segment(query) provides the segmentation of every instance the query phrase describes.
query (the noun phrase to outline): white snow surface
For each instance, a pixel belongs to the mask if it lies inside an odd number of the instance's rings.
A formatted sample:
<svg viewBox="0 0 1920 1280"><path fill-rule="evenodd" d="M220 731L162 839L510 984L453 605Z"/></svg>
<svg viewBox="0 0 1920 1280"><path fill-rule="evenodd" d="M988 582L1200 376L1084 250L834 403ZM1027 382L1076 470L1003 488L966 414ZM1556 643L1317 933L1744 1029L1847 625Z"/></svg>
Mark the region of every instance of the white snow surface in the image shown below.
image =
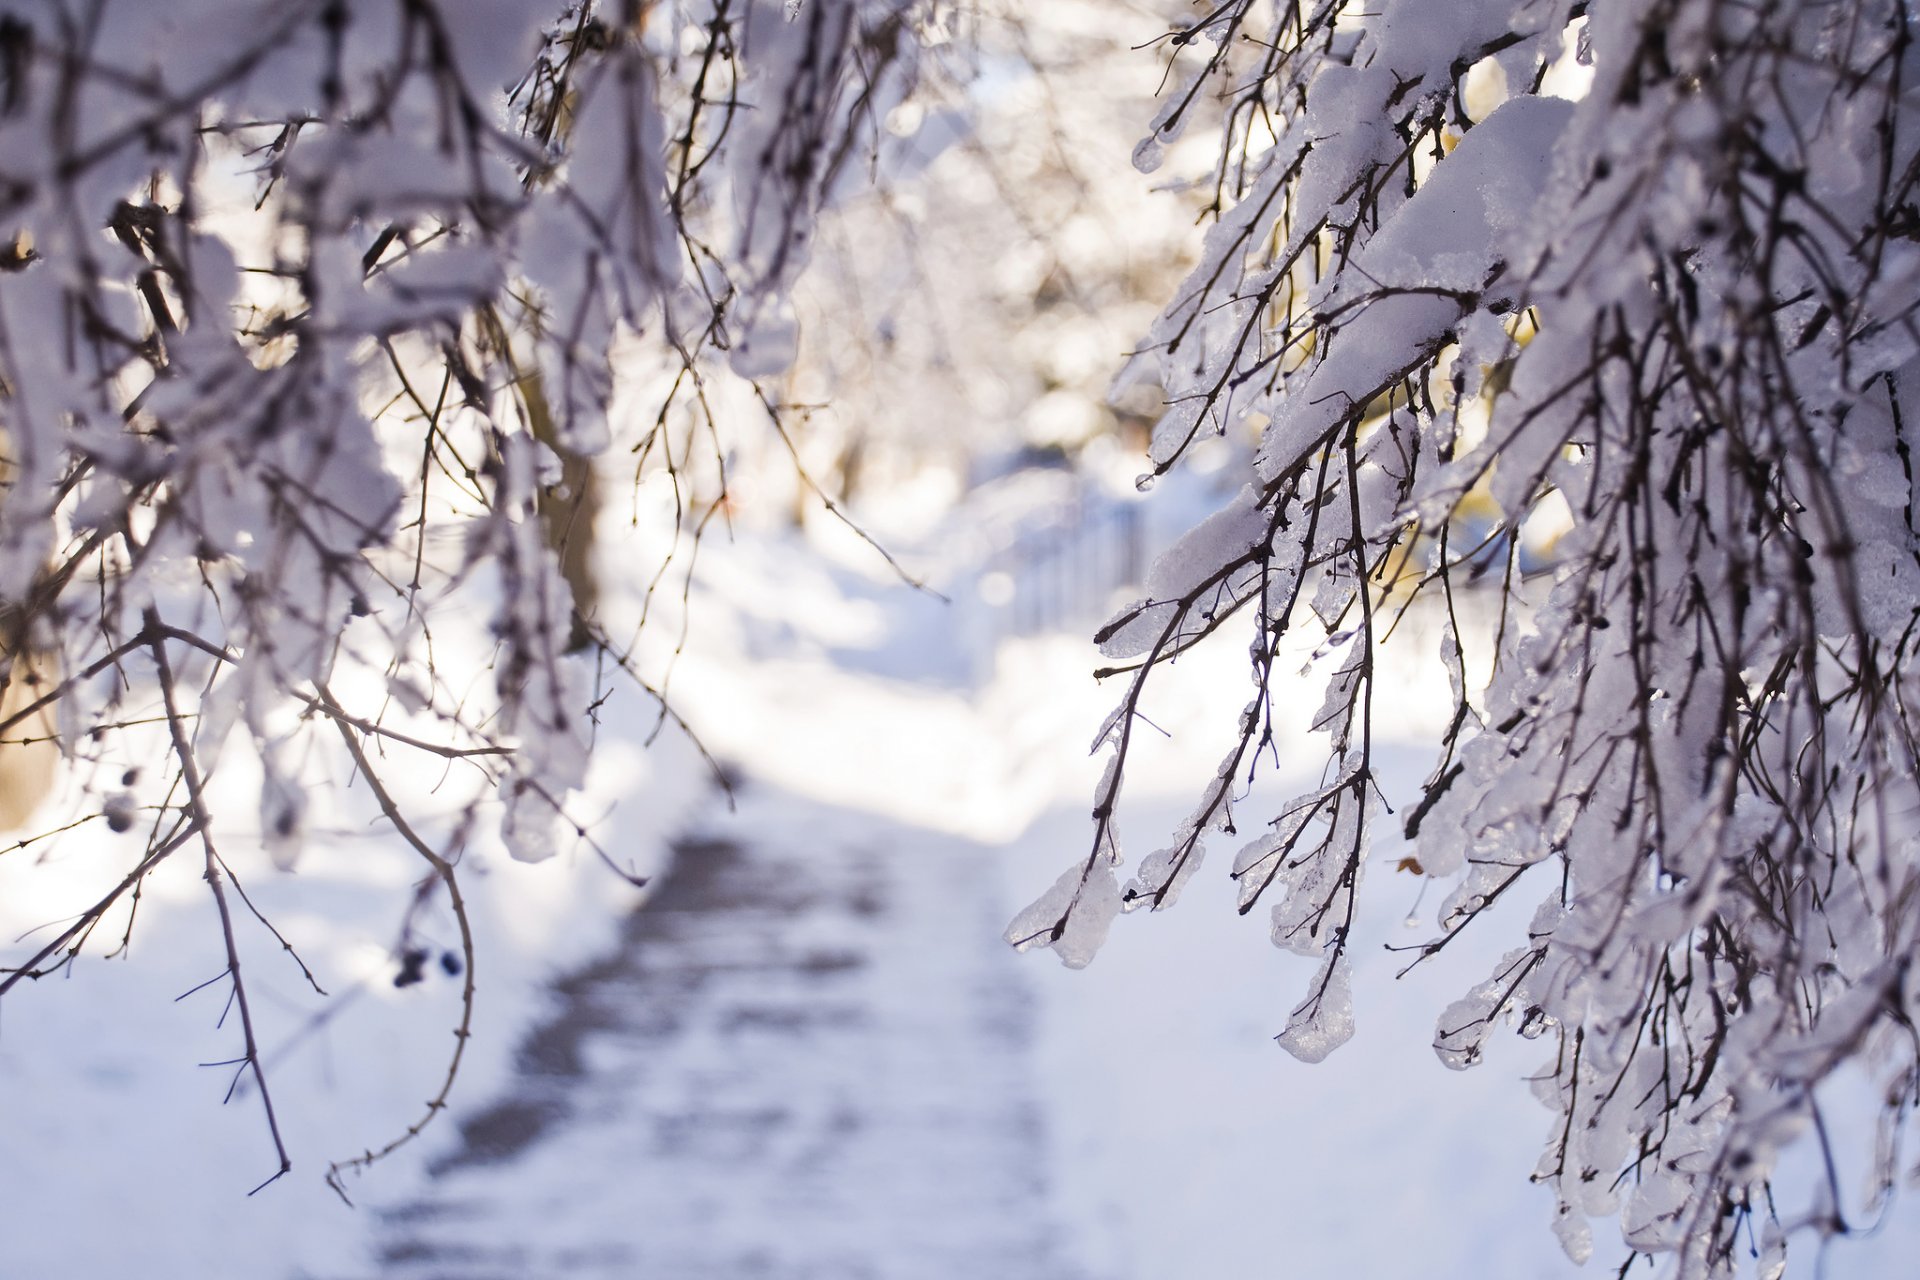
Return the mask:
<svg viewBox="0 0 1920 1280"><path fill-rule="evenodd" d="M1092 643L1064 633L994 643L994 620L959 564L922 554L954 605L888 582L842 530L807 539L747 537L711 556L687 654L674 678L684 710L741 781L737 811L722 806L693 751L670 735L641 750L653 720L638 698L609 703L586 796L615 855L665 872L635 915L635 895L583 853L532 866L480 849L467 868L480 942L478 1032L448 1115L416 1143L349 1183L351 1209L321 1184L326 1165L395 1135L437 1086L458 1000L452 978L393 988L394 890L419 870L353 792L321 802L297 875L276 874L263 851L231 849L235 872L334 995L322 1002L257 946L250 976L293 1173L248 1197L273 1164L256 1099L243 1090L222 1107L236 1046L216 989L181 995L222 971L206 893L184 861L151 883L127 958L82 957L69 973L16 991L0 1011L0 1277L229 1276L315 1280L651 1277L1352 1277L1539 1278L1610 1274L1619 1247L1602 1221L1588 1267L1570 1264L1550 1231L1551 1195L1527 1183L1550 1119L1521 1083L1545 1047L1497 1034L1474 1072L1449 1072L1430 1051L1433 1019L1526 924L1514 911L1401 982L1385 945L1418 941L1443 896L1394 871L1399 841L1377 839L1352 957L1357 1026L1326 1064L1306 1066L1274 1045L1314 967L1269 945L1262 913L1237 917L1224 861L1201 870L1174 911L1127 916L1086 972L1008 950L1000 929L1086 840L1094 769L1083 745L1114 695L1091 682ZM1223 640L1181 658L1147 708L1166 737L1142 749L1121 830L1137 850L1157 848L1216 765L1246 680L1240 644ZM98 824L0 860L0 920L11 940L73 911L85 872L127 854ZM1439 667L1409 673L1376 743L1395 803L1419 783L1448 690ZM1920 1232L1904 1203L1877 1238L1833 1246L1829 1275L1903 1276ZM1305 733L1262 788L1278 796L1309 784L1321 763ZM1303 719L1316 705L1326 658L1275 694ZM930 548L970 545L952 522L922 540Z"/></svg>

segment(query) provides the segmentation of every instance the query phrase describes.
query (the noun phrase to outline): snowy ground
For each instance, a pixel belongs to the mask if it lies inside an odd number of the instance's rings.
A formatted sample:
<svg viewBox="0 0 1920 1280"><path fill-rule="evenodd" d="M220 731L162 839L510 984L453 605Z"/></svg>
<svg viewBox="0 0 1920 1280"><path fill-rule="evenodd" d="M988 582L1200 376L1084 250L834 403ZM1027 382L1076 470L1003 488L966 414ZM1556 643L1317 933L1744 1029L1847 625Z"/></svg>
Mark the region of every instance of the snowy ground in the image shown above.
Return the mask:
<svg viewBox="0 0 1920 1280"><path fill-rule="evenodd" d="M248 885L335 992L319 1005L290 974L259 970L294 1173L248 1199L272 1162L252 1098L219 1106L230 1072L195 1065L232 1056L214 995L175 997L220 970L191 874L154 885L130 962L86 960L67 978L15 993L0 1014L0 1277L254 1276L269 1280L595 1280L614 1277L1049 1277L1067 1280L1278 1275L1527 1279L1612 1274L1604 1253L1582 1272L1564 1260L1547 1229L1548 1198L1527 1182L1549 1120L1518 1082L1542 1046L1505 1042L1473 1073L1448 1073L1428 1048L1434 1013L1485 969L1496 942L1391 982L1419 893L1383 844L1370 867L1354 1041L1322 1066L1301 1066L1271 1044L1312 967L1267 945L1260 917L1233 916L1221 848L1174 912L1122 921L1094 967L1078 974L1000 943L1004 922L1082 850L1094 767L1081 752L1112 695L1087 681L1091 650L1059 635L993 642L993 622L964 573L953 606L874 580L830 537L825 551L743 541L714 573L718 633L674 677L709 744L744 780L729 814L684 745L634 752L645 717L612 715L596 785L621 827L621 853L646 862L671 840L680 851L643 906L589 861L526 867L498 859L475 868L482 940L480 1031L449 1122L350 1187L351 1210L320 1185L326 1163L397 1131L437 1083L456 990L444 977L398 992L391 984L392 890L414 874L351 806L297 874ZM1124 829L1134 856L1151 850L1216 761L1246 678L1233 647L1176 669L1149 711L1168 735L1141 764ZM14 935L65 913L86 869L114 857L108 841L71 840L42 864L0 860L0 916ZM1906 1276L1917 1234L1905 1205L1886 1235L1829 1256L1833 1276ZM1384 726L1392 770L1417 778L1432 691L1410 682ZM1318 769L1312 744L1302 742L1275 787ZM1309 680L1282 700L1310 707Z"/></svg>
<svg viewBox="0 0 1920 1280"><path fill-rule="evenodd" d="M529 1035L513 1093L474 1115L418 1200L385 1211L377 1233L383 1276L418 1278L682 1276L716 1277L1071 1276L1045 1209L1047 1155L1030 1063L1031 1011L1016 966L978 940L1001 924L988 851L954 837L755 788L726 835L687 839L649 907L630 918L620 950L558 985L559 1005Z"/></svg>

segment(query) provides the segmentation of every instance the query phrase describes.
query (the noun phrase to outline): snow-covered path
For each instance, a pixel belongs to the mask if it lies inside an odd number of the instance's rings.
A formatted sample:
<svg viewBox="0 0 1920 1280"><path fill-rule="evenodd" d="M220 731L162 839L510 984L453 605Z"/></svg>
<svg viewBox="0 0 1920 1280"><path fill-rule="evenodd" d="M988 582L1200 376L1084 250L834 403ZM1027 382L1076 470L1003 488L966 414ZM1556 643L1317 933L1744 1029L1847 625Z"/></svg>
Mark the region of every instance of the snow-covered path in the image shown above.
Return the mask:
<svg viewBox="0 0 1920 1280"><path fill-rule="evenodd" d="M683 841L667 878L625 925L618 952L555 983L552 1009L524 1036L509 1094L471 1112L423 1198L383 1213L381 1276L414 1280L566 1280L645 1276L829 1278L1066 1277L1042 1184L1044 1144L1030 1061L1029 1005L1015 956L997 943L1002 911L993 852L967 841L752 788L726 831L754 833L750 845L718 833Z"/></svg>

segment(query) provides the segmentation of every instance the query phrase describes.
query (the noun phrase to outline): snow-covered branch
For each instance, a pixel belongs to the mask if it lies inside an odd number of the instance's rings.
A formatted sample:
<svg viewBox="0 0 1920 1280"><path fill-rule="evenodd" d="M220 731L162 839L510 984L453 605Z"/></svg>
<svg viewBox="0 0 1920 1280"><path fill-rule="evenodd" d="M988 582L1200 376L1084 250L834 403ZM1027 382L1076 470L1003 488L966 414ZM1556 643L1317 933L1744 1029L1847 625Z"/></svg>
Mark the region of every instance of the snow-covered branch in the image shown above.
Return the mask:
<svg viewBox="0 0 1920 1280"><path fill-rule="evenodd" d="M604 626L592 553L602 457L617 443L637 456L636 476L666 473L677 519L655 578L681 563L726 499L728 442L711 402L713 381L775 375L794 358L790 296L820 210L865 173L887 111L914 86L925 5L916 0L627 0L529 5L516 0L189 0L166 4L17 0L0 6L0 683L9 751L62 749L112 832L145 832L144 852L57 941L5 976L0 991L64 966L160 865L191 844L204 849L246 1044L237 1060L269 1099L241 975L242 891L216 842L208 786L231 739L260 763L260 837L280 868L295 865L321 784L362 777L384 818L428 863L421 896L445 893L466 945L462 1046L472 1017L472 950L457 875L467 840L492 828L515 857L534 860L593 837L568 800L584 780L602 673L623 668L660 697ZM387 784L388 751L449 766L432 814L412 812ZM459 1053L426 1118L441 1110Z"/></svg>
<svg viewBox="0 0 1920 1280"><path fill-rule="evenodd" d="M1436 618L1457 706L1425 794L1399 798L1421 871L1451 888L1430 954L1521 884L1544 897L1523 944L1438 1021L1436 1051L1461 1067L1504 1022L1556 1046L1536 1089L1561 1118L1536 1176L1559 1191L1559 1236L1575 1259L1590 1252L1589 1218L1616 1216L1633 1251L1669 1257L1682 1278L1728 1275L1751 1230L1773 1275L1792 1230L1832 1234L1867 1226L1892 1186L1920 1072L1910 972L1920 944L1920 788L1913 697L1920 576L1910 433L1916 395L1920 147L1911 12L1898 0L1719 5L1706 0L1257 3L1233 0L1172 31L1165 108L1135 158L1148 168L1190 119L1218 130L1217 205L1201 261L1148 335L1131 376L1158 382L1166 403L1143 484L1174 467L1202 436L1259 432L1242 497L1173 550L1100 639L1133 670L1124 703L1100 741L1114 756L1096 795L1093 849L1009 933L1080 965L1123 907L1168 905L1211 834L1244 825L1236 792L1274 730L1259 698L1241 716L1236 744L1175 841L1118 891L1113 818L1142 691L1155 668L1235 621L1249 629L1260 687L1284 636L1306 628L1337 656L1320 716L1331 752L1323 785L1283 808L1234 862L1244 908L1272 900L1275 941L1323 964L1281 1042L1315 1060L1351 1030L1344 957L1370 833L1381 819L1368 734L1378 712L1375 654L1407 611ZM1885 1098L1883 1151L1865 1204L1839 1168L1809 1206L1775 1204L1768 1181L1785 1142L1822 1121L1816 1091L1843 1064L1865 1071ZM1459 621L1469 600L1496 616L1483 635Z"/></svg>

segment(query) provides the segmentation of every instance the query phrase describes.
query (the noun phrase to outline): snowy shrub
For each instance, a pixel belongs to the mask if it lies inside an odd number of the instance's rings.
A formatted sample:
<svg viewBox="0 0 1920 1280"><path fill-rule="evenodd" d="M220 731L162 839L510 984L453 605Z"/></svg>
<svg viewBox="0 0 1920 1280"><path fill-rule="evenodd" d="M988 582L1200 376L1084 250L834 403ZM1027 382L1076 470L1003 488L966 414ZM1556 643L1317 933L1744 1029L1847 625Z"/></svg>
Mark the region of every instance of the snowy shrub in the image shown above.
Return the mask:
<svg viewBox="0 0 1920 1280"><path fill-rule="evenodd" d="M1486 980L1440 1014L1434 1048L1449 1066L1467 1067L1503 1023L1554 1046L1534 1089L1560 1117L1535 1176L1558 1191L1557 1234L1576 1260L1591 1252L1590 1218L1617 1217L1628 1246L1688 1277L1724 1276L1752 1252L1776 1276L1795 1229L1824 1236L1869 1227L1901 1174L1900 1140L1919 1085L1920 832L1914 661L1920 649L1920 556L1909 423L1920 404L1920 105L1910 8L1900 1L1456 0L1219 0L1167 36L1165 102L1134 159L1150 170L1195 117L1218 147L1203 257L1147 336L1134 371L1166 396L1143 487L1208 435L1259 433L1244 492L1172 550L1098 638L1127 691L1096 745L1112 754L1094 798L1093 847L1008 933L1084 965L1120 911L1170 906L1210 838L1249 825L1236 805L1276 732L1266 679L1288 632L1307 631L1328 655L1323 782L1275 812L1232 862L1243 912L1268 903L1275 942L1320 964L1280 1043L1317 1061L1352 1034L1348 965L1356 898L1383 805L1373 731L1385 700L1376 657L1407 610L1438 618L1456 708L1423 792L1394 800L1418 870L1449 887L1431 956L1511 892L1542 898L1529 929ZM1250 639L1255 685L1231 749L1173 842L1120 877L1115 821L1143 691L1156 670L1231 624ZM1881 1142L1863 1171L1834 1153L1819 1090L1844 1065L1883 1101ZM1785 1143L1804 1133L1825 1173L1809 1203L1776 1203L1770 1178ZM1560 532L1545 568L1522 563L1522 539L1548 524ZM1478 502L1498 511L1496 527L1468 541L1463 511ZM1461 620L1491 595L1497 618L1482 634Z"/></svg>
<svg viewBox="0 0 1920 1280"><path fill-rule="evenodd" d="M3 0L0 4L0 411L5 459L0 517L1 725L12 744L57 737L105 825L144 837L143 850L87 911L36 938L32 956L0 977L0 992L63 967L165 860L202 860L224 937L240 1050L286 1168L243 978L238 916L251 907L221 852L206 788L221 748L258 760L260 838L282 868L298 858L317 782L353 776L424 863L420 903L442 894L460 928L467 1001L455 1045L464 1046L472 1014L473 942L456 875L462 849L483 819L525 860L591 837L567 801L584 777L595 709L617 667L645 683L597 614L590 534L599 503L593 461L618 442L633 469L672 477L680 557L727 496L712 383L778 372L794 355L789 291L807 263L817 212L849 184L869 182L876 125L914 84L926 8L914 0L697 0L530 4L517 0ZM431 822L396 797L395 778L423 767L445 774ZM783 435L785 406L762 394L763 416ZM442 1108L459 1053L422 1121Z"/></svg>

